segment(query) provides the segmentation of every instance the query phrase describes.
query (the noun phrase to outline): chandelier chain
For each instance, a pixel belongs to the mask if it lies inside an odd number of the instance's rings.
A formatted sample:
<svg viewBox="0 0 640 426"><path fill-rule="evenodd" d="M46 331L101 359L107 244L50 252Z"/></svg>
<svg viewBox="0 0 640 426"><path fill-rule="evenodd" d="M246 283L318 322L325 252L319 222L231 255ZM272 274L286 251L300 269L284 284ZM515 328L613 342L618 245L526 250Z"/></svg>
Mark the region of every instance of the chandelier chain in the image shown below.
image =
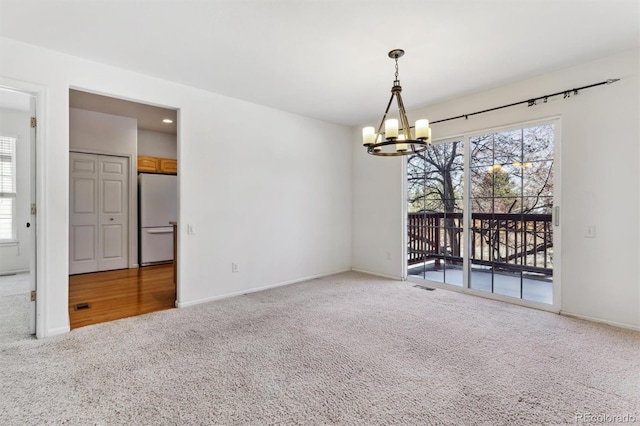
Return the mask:
<svg viewBox="0 0 640 426"><path fill-rule="evenodd" d="M398 73L399 75L398 68L398 58L396 55L395 60L395 80L398 81Z"/></svg>

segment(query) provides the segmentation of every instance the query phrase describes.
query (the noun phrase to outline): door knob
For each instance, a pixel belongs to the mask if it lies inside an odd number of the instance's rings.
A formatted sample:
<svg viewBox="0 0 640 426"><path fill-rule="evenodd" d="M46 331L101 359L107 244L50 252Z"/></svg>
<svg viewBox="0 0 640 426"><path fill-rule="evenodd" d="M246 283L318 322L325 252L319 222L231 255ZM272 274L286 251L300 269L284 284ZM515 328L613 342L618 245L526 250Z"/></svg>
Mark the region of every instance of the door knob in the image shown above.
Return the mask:
<svg viewBox="0 0 640 426"><path fill-rule="evenodd" d="M115 219L112 217L108 220L112 221Z"/></svg>
<svg viewBox="0 0 640 426"><path fill-rule="evenodd" d="M27 222L26 225L27 228L31 228L29 227L31 226L29 222Z"/></svg>

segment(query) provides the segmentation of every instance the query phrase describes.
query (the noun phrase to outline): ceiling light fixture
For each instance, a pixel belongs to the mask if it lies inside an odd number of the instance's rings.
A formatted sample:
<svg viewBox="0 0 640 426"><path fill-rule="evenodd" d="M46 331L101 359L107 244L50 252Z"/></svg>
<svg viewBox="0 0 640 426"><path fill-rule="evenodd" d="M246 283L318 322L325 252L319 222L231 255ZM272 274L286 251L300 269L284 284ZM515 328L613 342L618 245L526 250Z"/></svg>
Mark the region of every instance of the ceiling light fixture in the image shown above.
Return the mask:
<svg viewBox="0 0 640 426"><path fill-rule="evenodd" d="M426 150L432 139L428 120L422 119L416 121L414 130L415 138L409 125L401 95L402 88L398 79L398 59L404 55L404 49L395 49L389 52L388 56L395 60L395 77L394 84L391 90L392 94L377 131L372 127L363 127L363 143L369 154L381 156L394 156L411 155ZM394 97L397 101L399 118L386 119ZM381 131L384 124L384 133Z"/></svg>
<svg viewBox="0 0 640 426"><path fill-rule="evenodd" d="M173 123L173 120L171 119L166 118L161 121L164 123L170 124Z"/></svg>

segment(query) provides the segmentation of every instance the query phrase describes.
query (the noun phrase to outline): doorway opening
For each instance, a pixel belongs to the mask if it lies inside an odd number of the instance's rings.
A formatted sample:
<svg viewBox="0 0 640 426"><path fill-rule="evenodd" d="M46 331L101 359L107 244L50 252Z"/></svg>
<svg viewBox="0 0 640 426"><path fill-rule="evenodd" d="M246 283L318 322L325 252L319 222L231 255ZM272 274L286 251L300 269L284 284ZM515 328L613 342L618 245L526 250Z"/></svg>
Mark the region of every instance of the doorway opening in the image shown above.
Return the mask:
<svg viewBox="0 0 640 426"><path fill-rule="evenodd" d="M69 310L71 329L82 326L175 307L176 297L176 252L174 242L178 213L177 111L78 90L69 89L69 145L70 149L69 186L70 211L69 222ZM150 202L149 180L154 182L153 190L160 196ZM146 214L150 210L155 221L151 225ZM147 233L153 237L150 244Z"/></svg>
<svg viewBox="0 0 640 426"><path fill-rule="evenodd" d="M36 200L36 96L30 93L0 86L0 313L0 340L5 341L21 340L36 334Z"/></svg>

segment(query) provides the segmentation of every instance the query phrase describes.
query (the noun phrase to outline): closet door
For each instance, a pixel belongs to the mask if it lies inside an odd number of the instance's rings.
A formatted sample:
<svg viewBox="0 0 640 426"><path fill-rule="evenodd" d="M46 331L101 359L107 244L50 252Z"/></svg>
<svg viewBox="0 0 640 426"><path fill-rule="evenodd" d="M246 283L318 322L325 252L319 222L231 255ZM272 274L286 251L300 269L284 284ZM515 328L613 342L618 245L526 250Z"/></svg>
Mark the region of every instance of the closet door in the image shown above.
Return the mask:
<svg viewBox="0 0 640 426"><path fill-rule="evenodd" d="M70 153L70 194L69 255L69 275L98 271L98 266L98 165L98 155L75 153Z"/></svg>
<svg viewBox="0 0 640 426"><path fill-rule="evenodd" d="M70 153L70 257L69 273L74 274L128 268L128 196L129 180L128 159L121 157L76 153Z"/></svg>
<svg viewBox="0 0 640 426"><path fill-rule="evenodd" d="M128 187L128 158L98 155L98 248L97 252L98 260L98 271L117 269L123 269L128 267Z"/></svg>

